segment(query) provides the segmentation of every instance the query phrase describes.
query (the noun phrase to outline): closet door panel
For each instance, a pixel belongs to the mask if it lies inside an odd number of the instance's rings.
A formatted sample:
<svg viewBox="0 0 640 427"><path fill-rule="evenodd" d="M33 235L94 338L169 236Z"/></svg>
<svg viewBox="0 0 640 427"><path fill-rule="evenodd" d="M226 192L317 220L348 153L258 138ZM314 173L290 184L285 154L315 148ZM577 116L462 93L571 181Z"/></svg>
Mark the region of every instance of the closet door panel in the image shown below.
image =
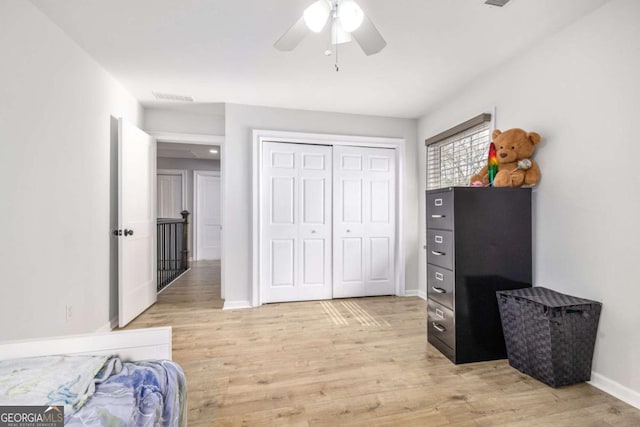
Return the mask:
<svg viewBox="0 0 640 427"><path fill-rule="evenodd" d="M334 297L350 297L395 294L395 208L395 150L374 148L339 146L334 146L334 230L333 234L334 250Z"/></svg>
<svg viewBox="0 0 640 427"><path fill-rule="evenodd" d="M288 143L265 143L263 147L262 197L261 288L263 302L276 302L327 299L332 297L331 253L332 247L332 198L332 162L331 147Z"/></svg>

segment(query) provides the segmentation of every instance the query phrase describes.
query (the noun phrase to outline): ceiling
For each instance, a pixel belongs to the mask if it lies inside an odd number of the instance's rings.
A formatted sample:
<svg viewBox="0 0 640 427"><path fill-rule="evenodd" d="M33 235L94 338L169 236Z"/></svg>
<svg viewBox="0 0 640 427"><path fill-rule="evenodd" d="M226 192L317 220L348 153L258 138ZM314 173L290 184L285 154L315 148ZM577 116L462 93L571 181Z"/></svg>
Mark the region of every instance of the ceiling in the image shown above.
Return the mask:
<svg viewBox="0 0 640 427"><path fill-rule="evenodd" d="M272 45L299 17L312 0L30 0L144 103L153 101L152 91L191 96L198 102L226 102L267 106L400 117L417 117L430 110L445 98L538 41L568 25L608 0L512 0L503 8L488 6L481 0L357 0L389 43L380 54L368 57L352 42L340 50L340 72L334 72L333 57L325 57L328 34L308 36L293 52L279 52Z"/></svg>
<svg viewBox="0 0 640 427"><path fill-rule="evenodd" d="M193 144L169 143L157 142L157 157L164 158L200 159L203 160L220 160L220 146L197 145ZM210 149L218 152L215 153L211 153Z"/></svg>

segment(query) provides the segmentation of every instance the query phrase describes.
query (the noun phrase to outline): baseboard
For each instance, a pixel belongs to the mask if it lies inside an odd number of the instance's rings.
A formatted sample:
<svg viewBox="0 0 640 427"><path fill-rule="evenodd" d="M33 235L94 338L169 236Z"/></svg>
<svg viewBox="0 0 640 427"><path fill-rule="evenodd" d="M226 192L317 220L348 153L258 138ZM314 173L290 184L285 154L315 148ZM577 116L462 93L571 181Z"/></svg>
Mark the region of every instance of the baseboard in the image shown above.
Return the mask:
<svg viewBox="0 0 640 427"><path fill-rule="evenodd" d="M631 389L617 382L612 380L605 376L595 372L592 372L591 379L588 383L593 386L619 399L628 404L640 409L640 392Z"/></svg>
<svg viewBox="0 0 640 427"><path fill-rule="evenodd" d="M405 290L405 296L409 297L411 296L415 296L419 297L424 300L426 300L427 299L426 292L422 290L418 289L412 289L410 290Z"/></svg>
<svg viewBox="0 0 640 427"><path fill-rule="evenodd" d="M110 332L118 326L118 317L116 316L104 325L96 330L95 332L98 333Z"/></svg>
<svg viewBox="0 0 640 427"><path fill-rule="evenodd" d="M223 308L223 310L244 309L248 308L252 308L251 302L249 301L225 301Z"/></svg>

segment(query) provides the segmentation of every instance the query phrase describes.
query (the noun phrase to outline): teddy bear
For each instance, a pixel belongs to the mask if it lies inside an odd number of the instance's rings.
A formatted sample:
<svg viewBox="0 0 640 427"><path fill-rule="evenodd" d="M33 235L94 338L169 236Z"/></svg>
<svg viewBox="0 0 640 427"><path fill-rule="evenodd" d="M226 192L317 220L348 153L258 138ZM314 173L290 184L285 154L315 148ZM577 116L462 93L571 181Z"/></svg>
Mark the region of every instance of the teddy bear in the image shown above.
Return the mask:
<svg viewBox="0 0 640 427"><path fill-rule="evenodd" d="M523 185L533 186L537 184L540 178L540 170L536 162L530 159L535 149L535 146L540 143L541 139L540 134L533 132L527 132L518 128L514 128L503 132L497 129L493 131L492 137L496 148L498 164L498 171L493 182L493 187L519 187ZM484 166L477 174L471 177L470 182L473 185L478 185L477 182L481 182L485 185L489 185L488 166Z"/></svg>

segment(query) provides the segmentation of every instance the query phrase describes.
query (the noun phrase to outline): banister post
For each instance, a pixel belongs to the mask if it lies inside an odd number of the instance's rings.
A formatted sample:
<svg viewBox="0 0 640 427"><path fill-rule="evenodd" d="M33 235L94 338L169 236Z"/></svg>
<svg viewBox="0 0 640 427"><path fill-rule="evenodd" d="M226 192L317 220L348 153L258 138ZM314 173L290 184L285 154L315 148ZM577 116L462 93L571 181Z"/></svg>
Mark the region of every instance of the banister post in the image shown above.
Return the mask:
<svg viewBox="0 0 640 427"><path fill-rule="evenodd" d="M189 267L188 262L188 240L189 230L188 232L189 225L188 218L191 213L184 209L181 213L184 222L183 229L183 233L182 240L183 244L182 251L182 263L186 271Z"/></svg>

